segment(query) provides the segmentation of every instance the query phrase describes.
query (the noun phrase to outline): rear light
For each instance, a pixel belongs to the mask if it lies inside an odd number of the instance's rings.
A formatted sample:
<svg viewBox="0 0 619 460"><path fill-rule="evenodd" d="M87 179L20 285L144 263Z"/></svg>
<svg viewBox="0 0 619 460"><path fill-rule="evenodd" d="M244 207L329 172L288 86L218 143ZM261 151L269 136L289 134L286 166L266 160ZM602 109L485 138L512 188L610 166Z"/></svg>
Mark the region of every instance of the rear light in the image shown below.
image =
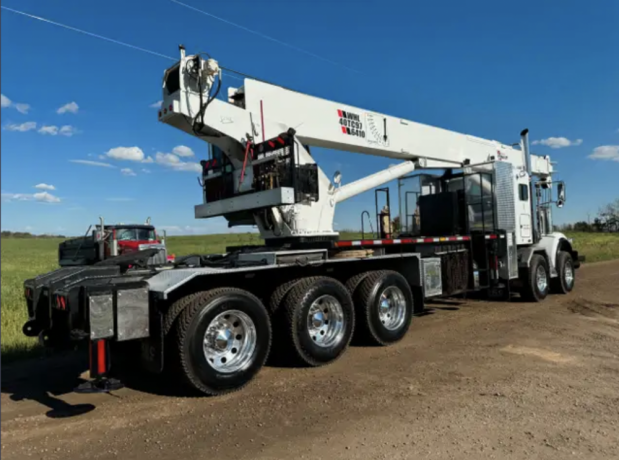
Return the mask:
<svg viewBox="0 0 619 460"><path fill-rule="evenodd" d="M159 116L160 118L162 116L162 112L160 110L158 114Z"/></svg>
<svg viewBox="0 0 619 460"><path fill-rule="evenodd" d="M165 109L163 111L165 115L167 113L167 109L163 108Z"/></svg>
<svg viewBox="0 0 619 460"><path fill-rule="evenodd" d="M173 110L173 106L171 103L169 106L169 111L172 112Z"/></svg>
<svg viewBox="0 0 619 460"><path fill-rule="evenodd" d="M66 300L63 296L57 295L56 298L56 305L59 309L64 310L66 310Z"/></svg>

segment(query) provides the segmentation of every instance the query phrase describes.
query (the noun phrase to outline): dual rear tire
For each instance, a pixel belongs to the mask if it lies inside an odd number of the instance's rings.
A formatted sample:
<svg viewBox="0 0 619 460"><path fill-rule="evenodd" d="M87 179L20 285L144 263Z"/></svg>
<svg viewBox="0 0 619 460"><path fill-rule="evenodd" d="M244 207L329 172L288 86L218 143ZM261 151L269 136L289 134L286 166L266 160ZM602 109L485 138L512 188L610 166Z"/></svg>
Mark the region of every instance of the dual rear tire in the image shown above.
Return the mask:
<svg viewBox="0 0 619 460"><path fill-rule="evenodd" d="M253 379L265 363L272 348L276 357L284 360L289 364L316 367L334 362L344 354L354 336L358 343L385 346L401 340L409 329L413 313L413 295L406 279L397 272L377 271L356 276L345 285L335 279L323 276L303 278L283 285L274 293L270 303L271 315L258 298L245 290L234 288L220 288L193 294L179 300L171 309L180 312L171 329L172 347L172 361L185 383L202 394L218 395L241 389ZM272 329L277 331L272 340Z"/></svg>

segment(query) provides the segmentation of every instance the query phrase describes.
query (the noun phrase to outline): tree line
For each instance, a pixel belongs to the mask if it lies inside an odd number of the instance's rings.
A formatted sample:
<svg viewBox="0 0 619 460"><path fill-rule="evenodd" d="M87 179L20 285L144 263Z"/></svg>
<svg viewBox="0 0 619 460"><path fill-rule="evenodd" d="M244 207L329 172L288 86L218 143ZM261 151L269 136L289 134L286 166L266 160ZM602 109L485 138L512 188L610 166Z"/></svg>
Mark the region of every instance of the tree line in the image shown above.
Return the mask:
<svg viewBox="0 0 619 460"><path fill-rule="evenodd" d="M571 224L565 224L560 226L556 226L559 231L593 232L619 232L619 199L616 200L606 205L600 209L592 222L581 221Z"/></svg>
<svg viewBox="0 0 619 460"><path fill-rule="evenodd" d="M44 238L66 238L66 235L51 235L49 234L35 235L29 232L16 232L3 230L0 234L0 238L33 238L37 239Z"/></svg>

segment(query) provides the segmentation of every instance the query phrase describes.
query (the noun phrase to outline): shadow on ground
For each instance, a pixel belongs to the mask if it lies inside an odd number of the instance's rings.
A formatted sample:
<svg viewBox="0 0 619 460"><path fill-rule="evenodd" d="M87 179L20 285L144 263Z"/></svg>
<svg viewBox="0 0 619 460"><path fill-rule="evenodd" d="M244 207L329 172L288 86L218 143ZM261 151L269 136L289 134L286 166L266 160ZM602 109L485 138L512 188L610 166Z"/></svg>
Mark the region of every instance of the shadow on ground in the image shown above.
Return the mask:
<svg viewBox="0 0 619 460"><path fill-rule="evenodd" d="M86 367L85 363L77 358L65 357L61 366L52 369L48 360L31 360L10 366L2 370L3 376L1 386L1 392L10 395L10 399L14 401L21 401L28 400L35 401L48 409L46 416L52 418L66 418L84 414L96 409L93 404L70 404L58 397L73 391L75 387L84 381L79 377Z"/></svg>

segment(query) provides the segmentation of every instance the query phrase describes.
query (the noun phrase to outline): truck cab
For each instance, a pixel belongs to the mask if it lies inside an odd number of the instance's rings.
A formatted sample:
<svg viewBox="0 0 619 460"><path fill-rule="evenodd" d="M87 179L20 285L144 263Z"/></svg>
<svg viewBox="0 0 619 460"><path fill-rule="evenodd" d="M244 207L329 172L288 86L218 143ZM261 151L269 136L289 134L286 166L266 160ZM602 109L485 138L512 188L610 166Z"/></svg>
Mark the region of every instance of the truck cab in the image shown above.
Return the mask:
<svg viewBox="0 0 619 460"><path fill-rule="evenodd" d="M149 263L156 265L174 261L174 255L168 255L165 243L165 230L163 236L158 235L156 230L149 220L144 224L105 224L101 217L99 222L89 235L92 224L87 231L85 236L68 240L59 245L59 265L63 267L68 266L91 265L109 258L149 249L160 249L160 251L152 257Z"/></svg>

